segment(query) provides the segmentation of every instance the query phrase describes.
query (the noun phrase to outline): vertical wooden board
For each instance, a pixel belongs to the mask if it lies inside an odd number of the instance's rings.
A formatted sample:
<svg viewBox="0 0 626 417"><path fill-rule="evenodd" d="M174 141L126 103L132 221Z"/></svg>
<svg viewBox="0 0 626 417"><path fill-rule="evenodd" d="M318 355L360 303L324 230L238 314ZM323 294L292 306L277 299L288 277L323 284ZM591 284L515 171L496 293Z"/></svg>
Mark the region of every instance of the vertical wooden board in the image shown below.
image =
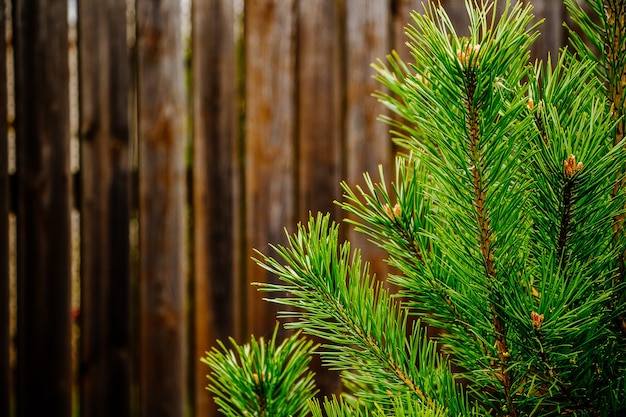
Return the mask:
<svg viewBox="0 0 626 417"><path fill-rule="evenodd" d="M293 231L295 219L294 137L296 132L295 38L296 0L247 0L245 4L245 99L246 103L245 148L245 219L247 264L246 269L246 290L247 324L245 334L252 333L257 336L270 335L274 325L276 306L262 300L262 295L249 283L273 281L277 278L258 267L251 257L258 257L252 249L258 249L264 253L269 251L268 243L285 244L284 226Z"/></svg>
<svg viewBox="0 0 626 417"><path fill-rule="evenodd" d="M346 106L346 149L347 181L350 185L363 184L363 172L369 172L374 179L378 179L378 165L382 165L388 177L392 178L392 144L387 125L378 120L378 115L386 113L386 109L371 96L380 86L373 78L374 72L370 65L378 59L383 59L391 51L390 26L390 10L386 0L373 0L365 2L359 0L346 0L346 85L347 91ZM371 263L371 271L384 280L387 272L384 252L369 242L365 236L350 230L349 237L355 247L361 248L364 260Z"/></svg>
<svg viewBox="0 0 626 417"><path fill-rule="evenodd" d="M139 165L139 289L140 415L148 417L167 417L182 416L185 408L186 388L185 356L184 352L185 332L184 290L185 286L185 205L186 185L184 164L185 120L184 68L180 2L176 0L137 0L138 105Z"/></svg>
<svg viewBox="0 0 626 417"><path fill-rule="evenodd" d="M0 417L9 416L10 408L10 376L9 347L11 343L10 337L9 292L9 200L10 194L9 190L8 159L8 112L6 47L0 50ZM6 1L0 1L0 44L6 45L6 34L5 15L7 6Z"/></svg>
<svg viewBox="0 0 626 417"><path fill-rule="evenodd" d="M342 126L342 86L340 6L336 0L311 0L299 3L298 36L298 177L299 206L298 211L298 220L306 222L310 212L330 212L335 221L340 221L342 217L341 209L333 202L341 198Z"/></svg>
<svg viewBox="0 0 626 417"><path fill-rule="evenodd" d="M130 410L129 291L130 287L129 240L129 102L130 62L125 30L119 30L126 27L126 0L78 0L79 71L81 163L80 205L81 213L81 279L80 400L81 416L129 416Z"/></svg>
<svg viewBox="0 0 626 417"><path fill-rule="evenodd" d="M455 30L458 36L469 36L469 28L468 30L469 21L465 0L442 0L441 4L448 15L451 21L454 25ZM437 4L434 0L430 0L432 3Z"/></svg>
<svg viewBox="0 0 626 417"><path fill-rule="evenodd" d="M545 62L549 54L551 56L552 64L555 65L559 51L567 42L568 33L563 24L567 17L567 10L563 1L543 0L526 0L525 3L531 3L533 7L533 13L536 15L535 20L544 19L543 24L538 28L541 34L538 40L533 46L531 50L531 60L539 59Z"/></svg>
<svg viewBox="0 0 626 417"><path fill-rule="evenodd" d="M225 340L232 336L239 338L240 316L239 294L240 284L235 271L236 252L237 214L235 190L239 180L237 152L237 116L238 94L236 83L234 26L234 9L232 0L197 0L192 3L193 139L193 231L194 239L193 262L193 281L194 325L192 358L194 406L196 417L218 415L210 394L206 389L209 369L198 361L215 343L216 339Z"/></svg>
<svg viewBox="0 0 626 417"><path fill-rule="evenodd" d="M342 87L342 34L341 19L343 15L340 2L336 0L311 0L298 3L298 79L298 220L302 222L308 221L309 213L330 212L333 220L340 222L344 216L342 210L333 202L341 199L342 161L342 123L343 111L342 106L344 94ZM311 367L316 375L316 382L322 397L340 393L341 385L338 373L322 368L319 356L315 355L312 359Z"/></svg>
<svg viewBox="0 0 626 417"><path fill-rule="evenodd" d="M17 170L18 178L17 247L18 313L17 416L40 415L43 404L47 415L69 417L71 413L72 381L71 372L70 317L70 217L71 179L69 161L69 86L67 1L25 0L16 3L15 61Z"/></svg>
<svg viewBox="0 0 626 417"><path fill-rule="evenodd" d="M423 1L419 0L395 0L392 4L391 12L392 14L392 49L396 51L404 62L408 64L415 62L411 54L410 49L407 45L408 39L406 32L406 28L414 23L412 16L413 12L423 14L426 7ZM405 153L407 151L394 143L393 153ZM395 120L402 121L401 117L392 113L392 116Z"/></svg>
<svg viewBox="0 0 626 417"><path fill-rule="evenodd" d="M392 41L393 45L393 49L397 51L400 56L405 62L409 63L413 61L408 47L405 43L409 40L406 35L406 29L409 24L413 25L413 20L411 16L413 12L423 13L425 8L423 0L395 0L392 4L392 29L393 37Z"/></svg>

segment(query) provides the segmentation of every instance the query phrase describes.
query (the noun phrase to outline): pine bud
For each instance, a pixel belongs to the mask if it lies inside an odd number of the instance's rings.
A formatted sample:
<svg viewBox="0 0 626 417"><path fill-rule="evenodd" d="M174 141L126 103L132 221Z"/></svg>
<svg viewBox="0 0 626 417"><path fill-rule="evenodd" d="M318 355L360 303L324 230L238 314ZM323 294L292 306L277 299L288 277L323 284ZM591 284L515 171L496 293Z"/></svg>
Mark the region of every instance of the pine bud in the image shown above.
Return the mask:
<svg viewBox="0 0 626 417"><path fill-rule="evenodd" d="M568 158L568 159L563 161L564 168L567 178L571 178L572 176L583 168L583 166L582 162L576 162L576 157L572 154L570 154Z"/></svg>
<svg viewBox="0 0 626 417"><path fill-rule="evenodd" d="M539 330L542 326L544 319L544 315L533 311L532 313L531 311L531 319L533 326L536 330Z"/></svg>
<svg viewBox="0 0 626 417"><path fill-rule="evenodd" d="M385 204L384 208L387 215L391 220L395 220L401 217L401 209L400 204L396 203L392 210L388 204Z"/></svg>
<svg viewBox="0 0 626 417"><path fill-rule="evenodd" d="M387 215L387 216L393 220L394 218L393 212L388 204L385 204L384 208Z"/></svg>
<svg viewBox="0 0 626 417"><path fill-rule="evenodd" d="M394 213L395 218L400 218L401 214L401 208L399 204L397 202L394 206L393 211L393 215Z"/></svg>
<svg viewBox="0 0 626 417"><path fill-rule="evenodd" d="M472 60L471 58L476 55L477 55L480 49L480 44L476 44L474 45L468 45L463 49L457 51L457 58L462 66L467 66Z"/></svg>

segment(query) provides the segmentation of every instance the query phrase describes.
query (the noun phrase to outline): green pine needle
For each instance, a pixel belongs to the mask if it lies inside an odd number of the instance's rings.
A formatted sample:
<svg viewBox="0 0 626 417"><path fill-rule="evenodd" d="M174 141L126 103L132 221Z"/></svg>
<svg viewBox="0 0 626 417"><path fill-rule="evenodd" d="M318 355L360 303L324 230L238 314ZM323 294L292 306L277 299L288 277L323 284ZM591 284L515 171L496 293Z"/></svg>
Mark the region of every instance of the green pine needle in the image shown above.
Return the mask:
<svg viewBox="0 0 626 417"><path fill-rule="evenodd" d="M228 417L242 416L277 417L304 416L308 414L308 403L316 393L312 373L308 371L308 365L315 347L311 341L299 337L298 332L284 340L281 344L277 344L278 324L270 340L252 338L249 344L239 345L231 338L232 350L227 349L221 342L200 360L210 367L209 382L207 389L216 395L215 401L222 413Z"/></svg>

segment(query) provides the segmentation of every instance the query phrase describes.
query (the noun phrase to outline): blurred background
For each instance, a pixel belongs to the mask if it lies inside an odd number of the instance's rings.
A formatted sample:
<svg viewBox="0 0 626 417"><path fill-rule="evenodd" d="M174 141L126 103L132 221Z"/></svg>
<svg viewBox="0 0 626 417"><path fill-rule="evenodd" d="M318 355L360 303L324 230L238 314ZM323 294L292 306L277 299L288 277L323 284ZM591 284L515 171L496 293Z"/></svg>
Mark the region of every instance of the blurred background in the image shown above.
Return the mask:
<svg viewBox="0 0 626 417"><path fill-rule="evenodd" d="M378 88L370 64L395 49L409 60L403 31L411 10L423 11L423 0L0 0L0 33L7 48L0 55L0 416L80 416L216 416L210 393L206 391L208 368L198 360L218 339L245 342L250 335L269 336L275 324L276 307L264 301L251 283L276 279L254 264L255 249L269 254L268 243L285 243L285 234L315 211L331 212L337 222L343 217L333 201L342 199L341 179L352 185L361 183L363 171L375 173L381 163L391 179L395 150L387 126L376 119L387 111L370 95ZM566 10L560 0L526 0L545 21L533 58L555 54L566 41ZM387 272L384 256L346 226L342 235L361 247L374 272L383 279ZM463 0L441 0L460 34L467 34L467 17ZM336 375L315 365L322 395L341 390Z"/></svg>

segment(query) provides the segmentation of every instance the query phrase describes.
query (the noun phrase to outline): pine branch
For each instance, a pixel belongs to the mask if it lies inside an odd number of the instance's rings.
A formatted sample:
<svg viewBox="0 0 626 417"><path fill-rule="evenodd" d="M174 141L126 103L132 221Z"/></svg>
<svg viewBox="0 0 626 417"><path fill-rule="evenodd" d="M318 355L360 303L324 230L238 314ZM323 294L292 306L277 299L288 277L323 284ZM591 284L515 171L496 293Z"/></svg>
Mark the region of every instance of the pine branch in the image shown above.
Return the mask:
<svg viewBox="0 0 626 417"><path fill-rule="evenodd" d="M357 251L350 258L350 249L347 243L337 247L338 227L329 222L329 217L319 215L309 221L308 230L300 226L296 235L288 237L289 247L274 247L285 264L265 256L258 264L281 277L284 284L260 284L263 291L285 291L290 297L271 299L277 303L297 307L297 311L281 312L282 317L297 318L290 326L304 329L308 333L324 338L329 342L320 353L324 361L336 369L347 371L343 375L357 385L371 386L381 380L387 381L379 392L355 392L362 401L389 406L394 398L404 397L408 393L418 402L432 409L466 410L464 396L456 384L446 362L436 351L436 343L429 341L417 323L413 326L407 341L407 314L394 301L383 287L367 274L367 266L363 270Z"/></svg>
<svg viewBox="0 0 626 417"><path fill-rule="evenodd" d="M358 186L356 193L344 182L345 200L340 205L345 211L354 215L355 219L347 219L347 222L356 226L356 230L368 236L371 241L389 254L389 264L401 271L402 275L389 277L390 281L402 289L399 295L407 299L407 305L413 308L413 313L428 324L452 334L465 336L463 343L477 346L483 356L490 356L483 340L472 330L469 317L454 303L461 295L453 291L441 282L427 277L440 275L426 272L425 268L429 269L441 261L441 256L436 247L431 245L432 228L429 222L438 222L437 214L433 212L431 198L428 194L428 173L419 160L414 157L398 156L396 160L396 174L391 196L381 167L379 168L380 182L374 183L369 174L364 175L366 190ZM432 311L438 312L433 316Z"/></svg>
<svg viewBox="0 0 626 417"><path fill-rule="evenodd" d="M472 170L474 204L479 234L478 238L480 250L484 264L489 289L494 298L490 302L497 351L500 363L499 365L493 365L497 370L497 377L503 384L506 402L509 413L514 417L518 415L517 411L511 397L512 377L508 364L510 360L510 356L507 338L507 329L503 317L501 297L498 289L499 279L495 268L491 227L488 210L485 205L487 191L485 185L483 159L480 146L481 137L479 123L479 110L475 107L476 93L476 76L474 67L478 59L478 50L477 45L473 47L467 46L465 50L458 52L459 62L464 66L466 115L469 140L470 159L473 163Z"/></svg>
<svg viewBox="0 0 626 417"><path fill-rule="evenodd" d="M595 61L599 76L604 82L607 97L612 106L613 119L618 122L612 135L615 145L622 144L624 136L626 109L626 97L625 93L626 83L626 3L622 0L590 0L586 1L598 23L594 23L591 16L584 12L575 0L566 0L566 4L574 22L578 25L594 47L595 51L588 47L576 33L570 29L571 37L578 53ZM625 211L615 215L613 222L614 242L615 246L621 247L624 239ZM626 253L622 252L616 256L618 268L614 282L618 284L624 282L626 278ZM613 190L613 198L620 198L624 192L626 169L623 165L618 173ZM618 319L622 333L626 338L626 313L620 311Z"/></svg>
<svg viewBox="0 0 626 417"><path fill-rule="evenodd" d="M255 415L261 417L286 417L307 415L307 404L317 392L314 387L313 376L307 369L312 353L316 348L311 341L303 340L297 332L277 346L277 324L271 339L266 342L262 337L258 340L253 338L249 344L241 346L231 339L233 350L229 350L220 342L200 360L211 368L208 389L216 395L215 401L222 413L227 416Z"/></svg>
<svg viewBox="0 0 626 417"><path fill-rule="evenodd" d="M621 160L622 148L612 144L612 133L615 125L609 108L605 105L603 89L594 76L595 65L587 59L577 59L564 50L554 68L547 62L543 74L536 68L535 81L530 87L537 132L530 171L534 179L533 208L529 210L533 219L532 257L541 262L538 267L559 280L536 290L533 286L538 303L534 314L545 316L549 324L534 331L542 334L532 339L540 352L534 378L545 381L543 389L533 392L545 399L542 409L553 414L557 404L569 403L569 410L593 410L603 406L601 401L585 396L573 375L588 366L592 368L602 361L600 355L621 356L609 330L612 319L612 304L621 286L614 286L612 280L615 263L616 248L612 244L612 220L621 210L622 201L612 195L613 181L621 167L614 162ZM557 305L577 316L581 307L587 309L585 314L597 319L599 324L589 331L602 331L601 335L586 336L578 329L567 329L567 333L557 334L550 320ZM599 375L587 376L584 385L602 387L607 383L604 377ZM581 348L581 343L605 345L614 353L587 351ZM568 342L585 353L581 357L574 349L556 348ZM569 293L569 299L554 299L553 291ZM576 367L558 357L569 351L570 360L575 360ZM533 363L535 354L528 352L528 360ZM588 286L586 281L591 279L596 283ZM553 261L546 262L549 255ZM548 299L553 307L548 308Z"/></svg>
<svg viewBox="0 0 626 417"><path fill-rule="evenodd" d="M379 408L373 411L363 408L355 407L334 397L333 398L324 400L323 405L316 401L312 402L312 417L383 417L387 416L383 409ZM444 411L436 411L432 409L416 403L404 401L395 401L392 410L393 416L398 417L442 417L450 415Z"/></svg>

